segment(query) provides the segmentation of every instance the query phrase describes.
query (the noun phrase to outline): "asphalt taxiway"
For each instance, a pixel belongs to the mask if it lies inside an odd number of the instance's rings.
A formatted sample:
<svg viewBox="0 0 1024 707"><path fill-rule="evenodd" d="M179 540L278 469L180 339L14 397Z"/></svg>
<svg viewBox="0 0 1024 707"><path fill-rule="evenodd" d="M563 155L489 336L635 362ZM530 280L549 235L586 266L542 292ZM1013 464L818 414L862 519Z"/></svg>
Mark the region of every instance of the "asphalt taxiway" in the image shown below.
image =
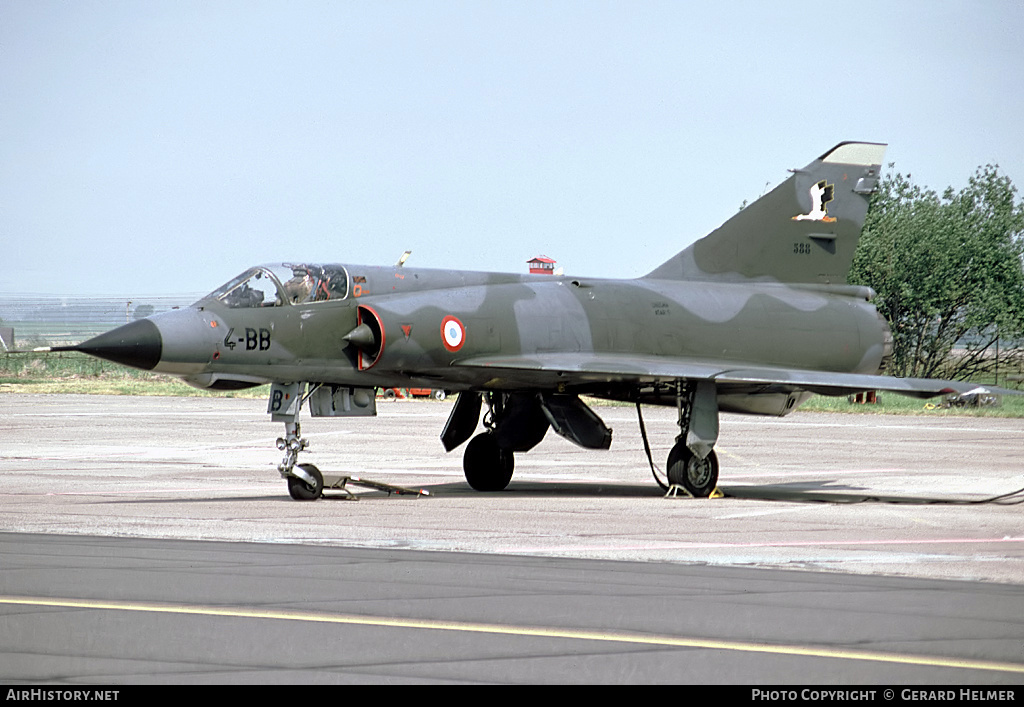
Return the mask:
<svg viewBox="0 0 1024 707"><path fill-rule="evenodd" d="M667 499L650 475L632 407L600 407L597 411L616 432L611 451L585 452L551 433L533 452L517 456L514 480L504 493L474 493L462 479L460 452L445 454L437 438L451 405L432 401L382 403L375 419L303 419L303 432L313 445L303 456L326 471L431 491L421 498L357 489L358 501L338 492L315 503L292 501L277 471L279 425L270 422L262 400L4 394L0 398L0 660L2 680L77 682L185 681L189 682L451 680L558 682L1018 682L1024 666L1024 536L1018 490L1024 487L1024 425L1019 419L796 414L781 419L723 416L719 449L723 499ZM644 409L657 464L662 465L676 433L674 410Z"/></svg>
<svg viewBox="0 0 1024 707"><path fill-rule="evenodd" d="M276 469L281 453L273 446L284 425L271 423L261 400L98 396L30 396L0 395L0 529L7 531L258 542L276 542L807 569L1024 583L1024 526L1021 522L1021 496L993 500L1024 487L1024 421L994 418L834 415L797 412L783 419L723 415L719 452L721 500L667 499L651 477L632 407L597 408L616 435L609 452L582 450L552 433L533 451L517 456L515 475L507 491L487 495L472 491L463 479L460 450L446 455L437 439L452 404L427 401L381 403L376 419L303 418L303 432L312 445L300 458L330 472L430 490L430 497L396 496L364 488L353 502L340 492L315 503L292 502ZM645 415L656 462L661 467L677 431L674 410L646 408Z"/></svg>
<svg viewBox="0 0 1024 707"><path fill-rule="evenodd" d="M1020 591L1010 585L675 564L271 544L0 534L0 682L81 684L418 683L625 683L802 685L1019 684L1022 675Z"/></svg>

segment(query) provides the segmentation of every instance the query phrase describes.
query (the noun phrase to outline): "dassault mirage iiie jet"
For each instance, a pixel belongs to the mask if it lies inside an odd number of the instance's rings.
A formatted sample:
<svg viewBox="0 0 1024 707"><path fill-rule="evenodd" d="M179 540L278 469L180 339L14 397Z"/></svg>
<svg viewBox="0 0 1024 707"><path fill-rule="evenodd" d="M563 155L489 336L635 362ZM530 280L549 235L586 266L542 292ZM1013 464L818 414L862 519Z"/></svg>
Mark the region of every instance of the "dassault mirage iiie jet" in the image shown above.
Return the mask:
<svg viewBox="0 0 1024 707"><path fill-rule="evenodd" d="M667 480L700 498L714 492L720 468L715 454L720 411L782 416L814 394L841 395L873 389L925 397L975 388L973 384L925 379L897 379L883 375L893 346L890 329L871 303L872 290L847 284L846 279L883 159L885 144L844 142L825 153L712 232L642 277L625 280L440 270L296 262L253 267L191 306L141 319L64 350L75 350L137 368L176 375L200 389L229 390L271 383L268 413L285 425L280 470L294 499L318 499L324 478L314 465L296 463L307 442L300 434L299 413L305 403L313 416L375 415L375 388L434 387L460 393L440 438L447 452L469 441L462 459L466 480L481 492L503 490L512 478L515 453L526 453L542 440L549 428L584 448L608 449L613 433L579 395L678 408L680 433L667 459ZM484 402L483 431L475 436Z"/></svg>

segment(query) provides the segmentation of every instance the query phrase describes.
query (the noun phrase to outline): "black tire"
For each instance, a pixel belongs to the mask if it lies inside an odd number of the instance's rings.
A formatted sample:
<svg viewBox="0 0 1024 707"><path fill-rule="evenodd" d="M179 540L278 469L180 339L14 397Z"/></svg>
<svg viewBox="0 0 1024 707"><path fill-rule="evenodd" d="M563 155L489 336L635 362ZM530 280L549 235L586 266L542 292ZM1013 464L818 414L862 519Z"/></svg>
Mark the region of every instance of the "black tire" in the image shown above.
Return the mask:
<svg viewBox="0 0 1024 707"><path fill-rule="evenodd" d="M467 446L464 456L464 473L467 481L474 490L486 492L500 491L506 488L512 478L514 467L514 456L512 451L501 449L498 445L493 434L488 432L480 434L473 438Z"/></svg>
<svg viewBox="0 0 1024 707"><path fill-rule="evenodd" d="M323 478L321 473L315 465L309 464L300 464L299 467L314 478L315 483L312 487L303 480L294 476L288 476L287 481L289 493L294 500L303 501L312 501L321 498L323 487Z"/></svg>
<svg viewBox="0 0 1024 707"><path fill-rule="evenodd" d="M683 486L693 497L708 497L716 490L719 471L717 456L713 449L703 461L694 455L684 443L680 442L673 447L668 457L667 470L669 484Z"/></svg>

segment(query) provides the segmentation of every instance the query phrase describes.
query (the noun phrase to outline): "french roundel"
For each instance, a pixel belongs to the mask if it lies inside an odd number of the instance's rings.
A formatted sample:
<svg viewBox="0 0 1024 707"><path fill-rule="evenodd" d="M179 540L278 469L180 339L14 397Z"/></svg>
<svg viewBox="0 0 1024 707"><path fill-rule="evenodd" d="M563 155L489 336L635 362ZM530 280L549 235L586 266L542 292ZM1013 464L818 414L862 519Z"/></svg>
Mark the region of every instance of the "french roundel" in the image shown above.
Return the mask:
<svg viewBox="0 0 1024 707"><path fill-rule="evenodd" d="M446 349L451 352L455 352L461 349L465 341L465 330L464 326L460 320L453 316L446 316L442 321L441 327L442 341Z"/></svg>

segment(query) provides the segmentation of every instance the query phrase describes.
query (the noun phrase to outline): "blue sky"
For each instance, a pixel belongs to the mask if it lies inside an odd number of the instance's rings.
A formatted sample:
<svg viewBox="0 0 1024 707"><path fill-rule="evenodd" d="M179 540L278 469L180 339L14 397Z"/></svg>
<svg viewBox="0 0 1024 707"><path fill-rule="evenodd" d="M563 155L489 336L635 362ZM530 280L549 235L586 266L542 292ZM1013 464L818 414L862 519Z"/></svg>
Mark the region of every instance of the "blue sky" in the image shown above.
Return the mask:
<svg viewBox="0 0 1024 707"><path fill-rule="evenodd" d="M388 265L410 248L409 266L526 272L525 260L549 254L570 274L630 278L649 271L774 185L843 139L888 142L887 161L925 187L961 187L978 166L992 162L1024 189L1024 41L1024 3L1014 1L797 3L510 1L308 2L0 0L0 293L152 295L209 291L253 263L297 260Z"/></svg>

